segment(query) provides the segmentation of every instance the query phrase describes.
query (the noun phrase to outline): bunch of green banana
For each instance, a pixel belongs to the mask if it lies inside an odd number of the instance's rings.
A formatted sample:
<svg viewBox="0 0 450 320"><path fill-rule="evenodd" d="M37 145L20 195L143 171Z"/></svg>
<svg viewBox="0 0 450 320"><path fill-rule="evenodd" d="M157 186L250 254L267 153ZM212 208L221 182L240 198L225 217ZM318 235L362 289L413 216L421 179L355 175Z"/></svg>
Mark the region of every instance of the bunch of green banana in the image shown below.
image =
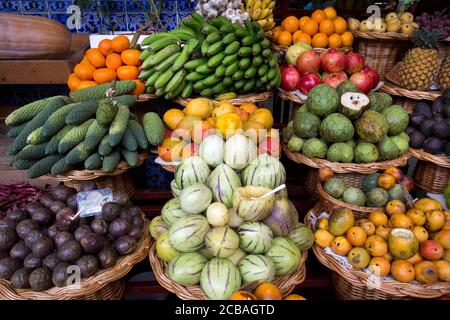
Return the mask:
<svg viewBox="0 0 450 320"><path fill-rule="evenodd" d="M236 96L240 94L258 91L267 91L278 87L281 80L277 56L269 49L270 41L265 38L265 33L258 23L247 20L243 26L237 23L232 23L223 16L218 17L207 23L198 13L193 13L190 17L186 18L177 29L164 33L160 33L147 37L141 45L147 46L142 55L143 64L140 79L146 82L146 92L169 98L180 97L187 98L195 92L197 95L222 99Z"/></svg>
<svg viewBox="0 0 450 320"><path fill-rule="evenodd" d="M273 29L275 25L275 22L273 18L273 11L277 0L245 0L245 6L244 10L249 14L251 20L255 21L266 31Z"/></svg>

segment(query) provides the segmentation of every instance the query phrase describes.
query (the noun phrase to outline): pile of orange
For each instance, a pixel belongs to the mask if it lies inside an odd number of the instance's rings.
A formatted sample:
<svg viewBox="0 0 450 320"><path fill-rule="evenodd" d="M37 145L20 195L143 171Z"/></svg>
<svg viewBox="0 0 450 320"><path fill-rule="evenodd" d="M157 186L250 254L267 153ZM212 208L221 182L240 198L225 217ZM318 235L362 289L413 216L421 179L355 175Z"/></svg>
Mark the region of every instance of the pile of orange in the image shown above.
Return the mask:
<svg viewBox="0 0 450 320"><path fill-rule="evenodd" d="M271 283L262 283L257 287L253 293L248 291L240 290L242 291L237 291L231 296L230 300L307 300L303 296L296 294L291 294L283 298L281 291L277 286Z"/></svg>
<svg viewBox="0 0 450 320"><path fill-rule="evenodd" d="M130 48L130 42L127 36L120 35L112 39L105 39L101 40L97 48L92 48L88 49L80 63L75 66L74 71L68 78L67 85L72 92L84 88L94 86L98 84L108 83L116 79L121 80L136 80L136 87L132 94L140 94L144 92L145 86L143 82L138 79L139 71L139 67L142 62L139 58L141 53L139 50Z"/></svg>
<svg viewBox="0 0 450 320"><path fill-rule="evenodd" d="M347 30L347 23L345 19L337 15L336 10L332 7L328 7L322 10L315 10L311 16L304 16L299 19L294 16L289 16L282 21L281 26L274 27L272 41L280 45L287 46L302 41L307 43L316 48L328 48L351 47L353 43L353 34Z"/></svg>

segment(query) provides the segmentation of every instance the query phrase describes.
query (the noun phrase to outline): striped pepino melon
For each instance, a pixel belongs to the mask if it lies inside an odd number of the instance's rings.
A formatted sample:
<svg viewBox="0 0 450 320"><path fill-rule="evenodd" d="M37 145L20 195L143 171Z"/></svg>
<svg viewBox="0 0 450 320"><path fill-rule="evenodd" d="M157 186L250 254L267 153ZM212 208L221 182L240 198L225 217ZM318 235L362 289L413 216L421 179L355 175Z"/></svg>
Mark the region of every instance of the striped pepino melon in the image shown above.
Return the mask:
<svg viewBox="0 0 450 320"><path fill-rule="evenodd" d="M262 154L250 162L248 166L243 170L242 175L243 184L247 186L251 185L254 186L260 186L267 187L273 189L278 186L285 182L286 178L286 173L284 167L279 160L267 154Z"/></svg>
<svg viewBox="0 0 450 320"><path fill-rule="evenodd" d="M213 300L228 300L234 292L238 290L241 286L241 277L238 269L229 259L212 258L205 266L202 271L200 285L208 299Z"/></svg>
<svg viewBox="0 0 450 320"><path fill-rule="evenodd" d="M179 197L175 197L166 202L161 211L161 215L164 222L168 224L170 227L174 223L179 219L187 215L188 214L181 209L181 204L180 199Z"/></svg>
<svg viewBox="0 0 450 320"><path fill-rule="evenodd" d="M245 187L240 187L235 190L233 197L233 206L236 210L237 215L245 221L259 221L265 219L270 213L274 205L275 201L275 196L276 195L272 194L263 198L259 199L258 198L266 194L272 190L266 187L254 186L247 186Z"/></svg>
<svg viewBox="0 0 450 320"><path fill-rule="evenodd" d="M211 228L208 232L205 237L205 246L209 253L216 257L223 258L227 258L233 255L239 246L239 237L234 230L227 226L217 227Z"/></svg>
<svg viewBox="0 0 450 320"><path fill-rule="evenodd" d="M208 260L204 256L199 253L195 252L189 253L183 253L179 255L170 261L168 267L168 275L171 280L181 285L187 286L192 285L196 285L200 283L202 269L203 269Z"/></svg>
<svg viewBox="0 0 450 320"><path fill-rule="evenodd" d="M209 225L205 217L201 215L197 214L191 214L179 219L173 224L169 230L169 241L171 246L177 250L181 252L193 252L198 250L204 246L205 235L210 229Z"/></svg>
<svg viewBox="0 0 450 320"><path fill-rule="evenodd" d="M314 235L312 231L306 225L302 223L298 223L287 236L289 240L291 240L301 251L305 251L312 247L314 243Z"/></svg>
<svg viewBox="0 0 450 320"><path fill-rule="evenodd" d="M272 247L265 253L266 257L270 258L274 264L276 271L276 275L288 275L292 273L296 270L300 263L301 253L298 247L290 240L285 238L279 237L275 237L272 241Z"/></svg>
<svg viewBox="0 0 450 320"><path fill-rule="evenodd" d="M212 201L212 193L210 189L206 185L202 183L195 183L182 190L180 194L180 203L181 209L185 212L189 214L195 214L200 213L206 210Z"/></svg>
<svg viewBox="0 0 450 320"><path fill-rule="evenodd" d="M156 250L157 256L161 259L166 262L168 262L179 254L181 253L173 247L170 243L169 238L169 230L167 230L161 233L156 241Z"/></svg>
<svg viewBox="0 0 450 320"><path fill-rule="evenodd" d="M263 223L257 222L247 222L240 225L237 231L240 240L239 245L240 248L245 251L252 254L261 254L267 252L271 248L273 235L271 229Z"/></svg>
<svg viewBox="0 0 450 320"><path fill-rule="evenodd" d="M249 138L241 134L235 134L230 138L226 141L224 151L224 162L233 169L240 170L246 167L252 160L256 158L257 154L257 148L255 143Z"/></svg>
<svg viewBox="0 0 450 320"><path fill-rule="evenodd" d="M213 197L214 201L218 201L223 203L229 208L233 206L233 196L234 192L237 188L242 186L241 181L239 176L232 168L225 164L220 164L213 170L208 178L207 183L211 189L213 193Z"/></svg>
<svg viewBox="0 0 450 320"><path fill-rule="evenodd" d="M252 255L248 255L241 260L238 265L242 279L244 283L249 283L255 281L271 282L275 276L275 268L273 263L270 259L263 255Z"/></svg>
<svg viewBox="0 0 450 320"><path fill-rule="evenodd" d="M175 176L176 185L182 189L183 189L197 182L206 183L208 177L210 173L209 167L205 160L198 156L191 156L191 157L184 159L180 165L178 166L176 171Z"/></svg>
<svg viewBox="0 0 450 320"><path fill-rule="evenodd" d="M178 197L180 195L181 191L181 189L177 184L174 178L171 182L170 186L171 188L172 193L174 197Z"/></svg>

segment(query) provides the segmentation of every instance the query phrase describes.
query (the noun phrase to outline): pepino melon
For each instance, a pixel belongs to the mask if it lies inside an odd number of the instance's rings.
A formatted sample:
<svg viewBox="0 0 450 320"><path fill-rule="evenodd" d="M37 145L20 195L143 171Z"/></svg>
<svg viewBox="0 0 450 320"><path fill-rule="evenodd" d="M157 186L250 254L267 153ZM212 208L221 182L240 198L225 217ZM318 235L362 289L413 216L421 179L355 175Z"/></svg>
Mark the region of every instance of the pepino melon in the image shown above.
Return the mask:
<svg viewBox="0 0 450 320"><path fill-rule="evenodd" d="M195 183L182 190L180 194L180 209L189 214L195 214L200 213L206 210L212 201L212 193L210 189L206 185L202 183Z"/></svg>
<svg viewBox="0 0 450 320"><path fill-rule="evenodd" d="M232 168L225 164L219 164L212 172L208 178L207 183L212 190L213 196L214 201L218 201L224 203L228 208L232 207L233 203L233 195L235 190L239 187L241 187L241 181L239 176Z"/></svg>
<svg viewBox="0 0 450 320"><path fill-rule="evenodd" d="M267 154L262 154L250 162L248 166L243 170L242 177L244 185L260 186L267 187L273 189L278 186L285 182L286 178L286 174L285 170L283 166L279 160Z"/></svg>
<svg viewBox="0 0 450 320"><path fill-rule="evenodd" d="M204 246L204 239L206 234L209 230L209 225L205 217L201 215L197 214L192 214L181 218L173 224L169 230L169 241L171 246L175 249L181 252L193 252L198 250Z"/></svg>
<svg viewBox="0 0 450 320"><path fill-rule="evenodd" d="M198 156L191 156L191 157L184 159L180 165L177 168L175 175L175 183L179 188L183 189L193 184L198 182L205 183L210 173L209 167L205 160L204 160Z"/></svg>
<svg viewBox="0 0 450 320"><path fill-rule="evenodd" d="M229 259L212 258L205 266L202 271L200 284L202 289L208 298L212 300L228 300L234 292L238 290L241 286L241 277L238 269Z"/></svg>

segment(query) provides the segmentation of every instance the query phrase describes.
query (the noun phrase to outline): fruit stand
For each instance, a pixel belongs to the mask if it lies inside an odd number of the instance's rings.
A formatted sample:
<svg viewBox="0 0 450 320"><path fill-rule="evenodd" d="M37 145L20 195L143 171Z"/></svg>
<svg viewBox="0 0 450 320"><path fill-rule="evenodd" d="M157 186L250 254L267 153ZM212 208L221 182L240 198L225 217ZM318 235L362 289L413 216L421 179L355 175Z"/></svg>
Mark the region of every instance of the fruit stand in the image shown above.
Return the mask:
<svg viewBox="0 0 450 320"><path fill-rule="evenodd" d="M112 25L110 35L69 33L70 21L65 25L47 18L0 12L0 42L7 46L0 50L0 90L17 90L20 83L60 83L56 88L42 87L43 94L1 109L2 168L6 176L0 179L0 300L114 300L139 298L174 297L185 300L311 300L323 298L350 300L434 299L450 294L450 116L449 15L444 7L432 13L416 5L407 8L404 1L392 2L375 15L357 11L350 13L339 4L289 10L288 1L263 0L209 1L187 3L176 22L163 24L160 9L150 0L145 19L133 27L129 15L123 35ZM28 81L23 73L10 77L12 64L37 62L69 71L61 81L37 68ZM34 42L33 32L46 41ZM34 50L23 50L27 42Z"/></svg>

